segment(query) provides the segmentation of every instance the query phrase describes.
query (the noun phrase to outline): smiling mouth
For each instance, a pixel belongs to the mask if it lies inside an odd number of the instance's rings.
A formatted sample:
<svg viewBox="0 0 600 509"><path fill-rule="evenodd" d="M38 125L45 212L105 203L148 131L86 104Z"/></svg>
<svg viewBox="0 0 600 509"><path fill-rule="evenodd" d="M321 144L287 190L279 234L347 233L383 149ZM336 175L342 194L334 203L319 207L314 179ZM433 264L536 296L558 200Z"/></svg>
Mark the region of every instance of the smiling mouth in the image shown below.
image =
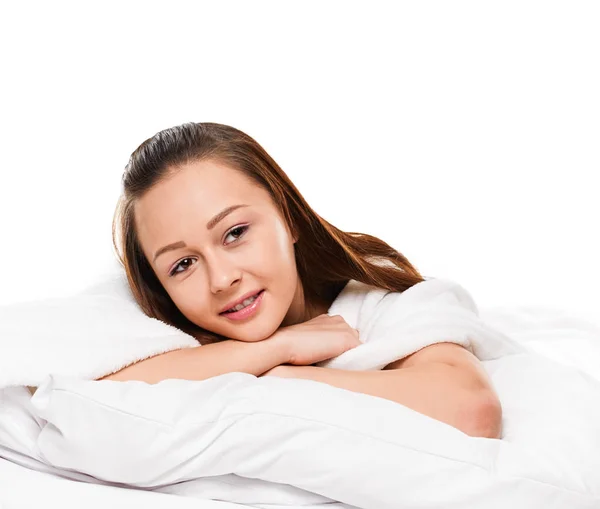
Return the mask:
<svg viewBox="0 0 600 509"><path fill-rule="evenodd" d="M239 310L234 309L235 307L221 313L220 314L220 315L231 314L241 311L251 306L261 295L264 291L264 289L257 292L258 293L251 297L250 298L254 299L250 303L241 309Z"/></svg>

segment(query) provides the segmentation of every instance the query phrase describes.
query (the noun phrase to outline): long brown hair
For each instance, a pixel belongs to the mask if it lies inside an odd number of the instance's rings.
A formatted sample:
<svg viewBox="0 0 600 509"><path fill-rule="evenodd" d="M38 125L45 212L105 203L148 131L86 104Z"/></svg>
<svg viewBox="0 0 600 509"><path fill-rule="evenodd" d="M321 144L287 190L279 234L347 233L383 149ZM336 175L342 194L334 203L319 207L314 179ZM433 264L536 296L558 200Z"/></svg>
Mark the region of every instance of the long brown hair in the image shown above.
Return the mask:
<svg viewBox="0 0 600 509"><path fill-rule="evenodd" d="M187 123L161 131L145 141L132 153L122 178L123 191L116 209L112 224L113 244L120 262L123 266L133 295L144 313L176 327L193 336L202 344L228 339L218 334L202 329L186 318L176 306L158 279L142 250L135 230L134 205L152 186L166 179L187 163L210 159L217 161L241 172L269 192L291 231L299 238L294 245L298 273L307 303L324 302L331 303L350 279L390 291L401 292L425 280L413 265L399 252L380 239L367 234L341 231L319 216L308 204L283 170L253 138L237 129L223 124L206 123Z"/></svg>

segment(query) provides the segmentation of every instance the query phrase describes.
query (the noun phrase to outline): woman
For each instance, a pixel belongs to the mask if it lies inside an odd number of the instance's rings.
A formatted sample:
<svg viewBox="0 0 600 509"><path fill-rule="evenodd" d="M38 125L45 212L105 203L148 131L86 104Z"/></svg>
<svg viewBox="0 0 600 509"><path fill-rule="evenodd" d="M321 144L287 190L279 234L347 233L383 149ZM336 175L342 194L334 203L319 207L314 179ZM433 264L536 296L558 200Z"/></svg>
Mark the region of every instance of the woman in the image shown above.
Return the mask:
<svg viewBox="0 0 600 509"><path fill-rule="evenodd" d="M371 286L399 293L425 280L403 255L378 238L365 234L342 232L315 213L280 167L253 138L232 127L214 123L189 123L157 133L134 150L123 176L123 193L113 221L113 240L135 298L144 312L194 336L204 347L169 352L132 365L104 379L155 382L168 378L202 379L238 370L260 376L307 378L393 400L477 436L499 437L501 409L494 391L476 356L458 345L446 343L434 344L385 367L383 371L346 371L310 366L359 345L358 331L350 328L341 317L325 314L349 280L356 280Z"/></svg>

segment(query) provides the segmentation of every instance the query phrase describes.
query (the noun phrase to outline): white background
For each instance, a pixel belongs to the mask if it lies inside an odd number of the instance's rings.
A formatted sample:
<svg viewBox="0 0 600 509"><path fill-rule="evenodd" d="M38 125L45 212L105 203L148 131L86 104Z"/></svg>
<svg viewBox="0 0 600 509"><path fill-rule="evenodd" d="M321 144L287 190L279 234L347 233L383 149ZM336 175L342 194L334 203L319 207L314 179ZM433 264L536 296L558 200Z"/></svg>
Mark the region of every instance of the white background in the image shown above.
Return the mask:
<svg viewBox="0 0 600 509"><path fill-rule="evenodd" d="M111 220L120 190L120 176L132 150L157 131L189 121L227 123L255 137L288 174L317 213L341 229L377 235L403 253L425 276L452 278L469 290L480 306L552 306L600 321L599 173L600 151L600 3L593 1L412 2L350 1L58 2L4 2L0 9L2 178L0 182L0 304L71 295L97 279L116 264L111 241Z"/></svg>

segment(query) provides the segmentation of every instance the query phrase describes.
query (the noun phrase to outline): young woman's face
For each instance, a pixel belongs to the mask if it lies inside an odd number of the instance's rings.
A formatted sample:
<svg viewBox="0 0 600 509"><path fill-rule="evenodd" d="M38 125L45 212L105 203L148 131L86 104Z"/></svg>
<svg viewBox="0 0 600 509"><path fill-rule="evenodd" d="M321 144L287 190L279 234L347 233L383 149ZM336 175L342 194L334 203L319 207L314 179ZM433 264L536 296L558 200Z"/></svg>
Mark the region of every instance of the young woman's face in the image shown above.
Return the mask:
<svg viewBox="0 0 600 509"><path fill-rule="evenodd" d="M136 228L142 249L159 280L181 312L191 321L202 328L230 338L245 341L259 341L270 336L280 327L302 322L306 319L302 286L297 272L294 249L295 240L267 191L261 188L239 172L216 161L205 160L186 165L165 181L159 183L149 190L135 205ZM254 293L264 289L257 309L252 316L236 321L221 312L232 303L250 292ZM225 209L243 205L226 215L220 215Z"/></svg>

